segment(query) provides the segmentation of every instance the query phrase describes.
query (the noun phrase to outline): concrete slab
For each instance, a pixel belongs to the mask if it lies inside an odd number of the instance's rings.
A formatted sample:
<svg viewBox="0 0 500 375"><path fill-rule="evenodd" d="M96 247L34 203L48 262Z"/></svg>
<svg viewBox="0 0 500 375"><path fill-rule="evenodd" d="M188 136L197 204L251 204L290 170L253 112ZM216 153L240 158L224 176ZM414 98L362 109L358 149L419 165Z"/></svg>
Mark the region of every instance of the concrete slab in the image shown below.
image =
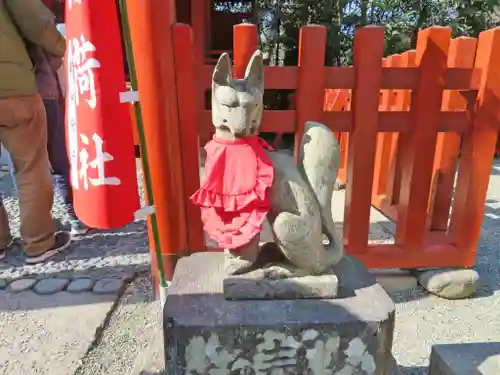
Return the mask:
<svg viewBox="0 0 500 375"><path fill-rule="evenodd" d="M0 291L0 359L0 375L22 374L37 375L65 375L74 374L83 358L91 347L96 337L96 333L105 322L108 315L112 310L114 303L108 296L101 296L89 293L74 294L63 292L50 296L40 296L30 291L14 294ZM37 306L48 306L54 306L50 308L37 309Z"/></svg>
<svg viewBox="0 0 500 375"><path fill-rule="evenodd" d="M429 369L429 375L496 375L500 374L500 342L485 342L481 343L477 343L442 345L434 345L431 353Z"/></svg>

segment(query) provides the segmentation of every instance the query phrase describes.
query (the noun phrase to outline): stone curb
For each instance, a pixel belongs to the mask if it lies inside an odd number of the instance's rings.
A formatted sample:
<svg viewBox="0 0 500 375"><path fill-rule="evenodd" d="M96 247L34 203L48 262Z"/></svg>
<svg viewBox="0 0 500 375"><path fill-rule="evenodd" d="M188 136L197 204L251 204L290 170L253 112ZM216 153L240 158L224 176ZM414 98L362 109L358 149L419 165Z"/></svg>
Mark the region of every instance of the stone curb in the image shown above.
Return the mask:
<svg viewBox="0 0 500 375"><path fill-rule="evenodd" d="M41 272L37 269L29 270L32 272L18 272L15 267L0 269L0 290L3 289L15 280L33 278L31 279L41 280L51 278L58 278L71 280L83 278L88 278L96 280L108 277L129 280L135 277L136 274L150 271L150 264L137 264L124 266L120 265L111 267L96 267L85 269L79 269L75 268L70 265L66 268L53 268L47 272Z"/></svg>
<svg viewBox="0 0 500 375"><path fill-rule="evenodd" d="M18 293L30 290L39 295L50 295L65 291L71 293L76 293L91 292L95 294L117 294L125 285L125 283L135 278L136 272L120 277L111 277L91 278L87 276L77 277L72 279L61 277L52 277L38 278L29 276L12 280L0 279L0 290L10 293Z"/></svg>

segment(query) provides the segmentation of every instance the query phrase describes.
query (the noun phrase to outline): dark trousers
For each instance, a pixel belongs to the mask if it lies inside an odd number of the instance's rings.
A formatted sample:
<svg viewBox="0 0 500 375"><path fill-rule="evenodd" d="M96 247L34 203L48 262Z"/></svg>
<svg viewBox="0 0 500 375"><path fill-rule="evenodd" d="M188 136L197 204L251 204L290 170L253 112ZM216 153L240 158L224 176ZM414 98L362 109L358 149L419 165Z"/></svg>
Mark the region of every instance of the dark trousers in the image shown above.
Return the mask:
<svg viewBox="0 0 500 375"><path fill-rule="evenodd" d="M48 154L56 189L63 200L71 220L77 220L73 205L73 195L70 183L70 165L66 145L66 132L62 109L58 100L44 100L47 119L48 131L48 140L47 144Z"/></svg>

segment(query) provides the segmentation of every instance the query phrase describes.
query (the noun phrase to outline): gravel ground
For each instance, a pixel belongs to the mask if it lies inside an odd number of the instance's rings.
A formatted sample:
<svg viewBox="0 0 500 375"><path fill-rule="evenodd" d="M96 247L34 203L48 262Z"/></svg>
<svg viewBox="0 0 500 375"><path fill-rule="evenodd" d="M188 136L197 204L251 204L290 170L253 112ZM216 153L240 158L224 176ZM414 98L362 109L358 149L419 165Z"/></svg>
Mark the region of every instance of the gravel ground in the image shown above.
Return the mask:
<svg viewBox="0 0 500 375"><path fill-rule="evenodd" d="M476 268L480 275L481 284L475 297L470 299L455 301L449 301L430 295L420 287L407 293L399 293L392 296L396 302L396 318L395 341L393 347L394 354L401 368L404 375L426 375L431 346L437 344L466 343L500 341L500 240L500 159L496 159L492 171L487 198L481 236L479 242Z"/></svg>
<svg viewBox="0 0 500 375"><path fill-rule="evenodd" d="M138 220L122 228L108 231L99 231L93 230L84 236L75 239L69 249L43 264L31 265L25 265L21 248L18 243L12 249L5 260L0 263L0 279L10 280L30 275L42 278L51 276L56 277L85 277L100 278L104 275L112 276L129 275L149 268L150 261L148 251L146 225L144 220ZM0 177L0 191L4 194L3 202L9 216L12 234L19 237L19 209L17 195L13 187L11 177L3 168ZM67 227L69 221L60 197L55 193L53 209L53 217L58 227ZM139 172L138 181L142 182L142 176ZM142 189L140 189L142 198Z"/></svg>
<svg viewBox="0 0 500 375"><path fill-rule="evenodd" d="M97 374L118 375L158 375L163 369L163 345L159 305L159 301L153 301L151 283L149 274L143 274L131 283L121 299L107 327L97 341L95 346L88 353L75 375L93 375Z"/></svg>

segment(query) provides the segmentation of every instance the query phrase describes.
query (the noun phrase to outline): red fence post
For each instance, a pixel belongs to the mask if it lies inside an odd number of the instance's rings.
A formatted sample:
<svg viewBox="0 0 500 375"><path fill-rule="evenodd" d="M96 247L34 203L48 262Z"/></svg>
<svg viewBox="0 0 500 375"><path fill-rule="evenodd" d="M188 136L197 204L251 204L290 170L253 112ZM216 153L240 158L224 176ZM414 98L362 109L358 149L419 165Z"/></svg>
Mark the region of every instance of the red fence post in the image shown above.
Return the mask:
<svg viewBox="0 0 500 375"><path fill-rule="evenodd" d="M500 27L480 33L475 60L475 68L482 69L482 77L475 108L475 115L473 125L469 132L465 134L463 143L454 202L450 226L451 237L456 241L458 251L463 255L463 266L471 266L475 265L476 250L484 212L484 208L500 121Z"/></svg>
<svg viewBox="0 0 500 375"><path fill-rule="evenodd" d="M244 23L233 26L233 78L244 78L246 67L251 57L258 47L258 30L257 25Z"/></svg>
<svg viewBox="0 0 500 375"><path fill-rule="evenodd" d="M341 155L340 162L340 167L338 175L338 180L345 184L347 179L347 173L346 175L347 167L349 135L351 135L347 132L340 132L340 151ZM334 106L334 110L345 111L350 111L350 90L340 90Z"/></svg>
<svg viewBox="0 0 500 375"><path fill-rule="evenodd" d="M376 147L378 123L378 112L382 71L382 62L384 46L384 30L377 26L368 26L356 31L354 41L354 54L355 86L352 92L351 107L354 125L353 130L349 138L349 148L347 166L347 179L345 205L344 230L344 236L352 252L360 252L367 249L370 221L371 198L374 170L374 163Z"/></svg>
<svg viewBox="0 0 500 375"><path fill-rule="evenodd" d="M324 66L326 47L326 27L318 25L312 25L301 28L299 38L299 59L298 63L299 69L298 85L296 97L296 117L295 146L294 150L295 158L297 159L306 121L314 121L321 122L323 118L324 92Z"/></svg>
<svg viewBox="0 0 500 375"><path fill-rule="evenodd" d="M413 127L408 149L405 153L401 178L401 187L397 221L396 243L402 245L406 251L423 251L426 230L427 211L437 135L447 63L447 58L451 35L451 29L443 27L432 27L419 32L416 53L416 63L420 71L420 80L417 88L412 94L411 111L413 115Z"/></svg>
<svg viewBox="0 0 500 375"><path fill-rule="evenodd" d="M201 65L195 64L195 55L192 31L190 25L178 24L173 27L173 45L175 52L175 70L177 81L177 98L179 109L180 137L181 142L182 164L184 175L184 194L186 207L188 246L190 252L204 250L204 235L199 208L191 202L188 198L197 191L200 185L198 151L199 153L198 136L198 127L200 110L199 106L193 110L193 98L197 96L196 68Z"/></svg>
<svg viewBox="0 0 500 375"><path fill-rule="evenodd" d="M374 175L372 196L376 197L386 192L390 163L390 159L392 140L394 133L383 132L377 135L377 147L375 159ZM379 109L382 111L389 111L392 109L393 95L393 90L387 89L382 91L382 97ZM384 60L383 67L391 67L396 56L390 56Z"/></svg>
<svg viewBox="0 0 500 375"><path fill-rule="evenodd" d="M136 71L142 112L151 179L163 261L166 279L171 279L178 252L184 252L187 246L185 207L184 203L186 198L183 193L183 179L180 146L180 140L174 64L174 53L172 37L172 26L175 22L175 1L153 0L145 2L141 0L126 0L127 6Z"/></svg>
<svg viewBox="0 0 500 375"><path fill-rule="evenodd" d="M446 231L448 227L448 222L449 218L458 157L461 141L461 134L454 132L438 133L436 148L436 154L434 162L434 175L433 192L431 200L430 211L431 220L430 229L433 230ZM477 40L473 38L462 37L451 41L448 62L448 67L459 68L473 68L476 48L477 44ZM467 106L467 99L458 91L447 90L443 94L442 110L464 110Z"/></svg>
<svg viewBox="0 0 500 375"><path fill-rule="evenodd" d="M395 180L394 177L395 166L397 159L397 150L399 141L400 133L394 132L389 133L382 133L383 137L378 140L381 150L377 150L377 155L375 161L375 171L380 170L378 178L375 174L372 196L372 204L390 218L395 220L397 216L396 206L391 203L391 192ZM405 108L402 100L405 94L409 98L410 94L405 92L407 90L399 90L391 89L387 98L382 103L387 111L398 111L409 108L409 99L407 100L408 104ZM389 67L403 67L403 56L398 54L387 57Z"/></svg>
<svg viewBox="0 0 500 375"><path fill-rule="evenodd" d="M211 29L208 29L206 23L210 16L207 17L207 0L190 0L190 14L192 29L192 34L194 52L195 60L199 66L203 65L205 61L206 43L206 31Z"/></svg>
<svg viewBox="0 0 500 375"><path fill-rule="evenodd" d="M407 133L395 133L392 142L392 155L387 188L387 201L390 206L396 206L399 202L399 197L401 186L401 178L404 156L408 149L411 134ZM411 90L396 90L396 99L394 109L402 111L410 109L411 99ZM415 67L416 51L411 50L402 54L400 58L393 60L394 67Z"/></svg>

